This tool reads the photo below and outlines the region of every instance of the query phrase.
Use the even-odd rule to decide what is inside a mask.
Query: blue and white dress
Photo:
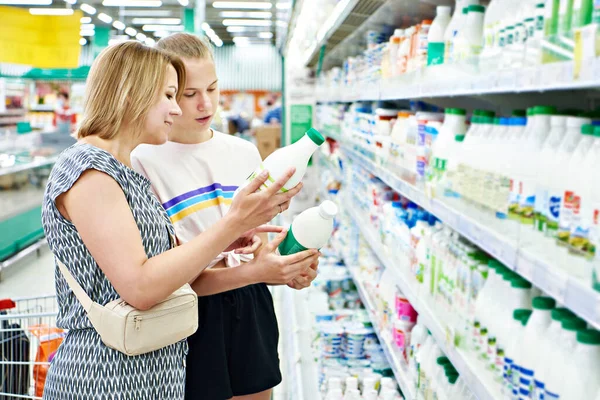
[[[53,400],[73,399],[140,400],[171,400],[184,398],[187,343],[183,341],[151,353],[131,357],[106,347],[92,326],[83,308],[55,265],[56,289],[59,307],[57,326],[70,330],[52,361],[45,385],[44,399]],[[50,249],[66,266],[93,301],[104,305],[120,296],[99,267],[86,247],[73,224],[64,218],[57,209],[55,201],[58,196],[68,191],[85,170],[94,169],[108,174],[121,186],[139,229],[145,251],[149,259],[170,249],[170,236],[173,232],[173,228],[163,208],[151,190],[150,181],[119,161],[106,151],[88,144],[75,144],[61,154],[52,171],[45,192],[42,211],[42,221]]]

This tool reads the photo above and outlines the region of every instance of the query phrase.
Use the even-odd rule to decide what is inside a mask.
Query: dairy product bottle
[[[497,321],[495,311],[497,306],[504,305],[503,296],[505,296],[510,288],[510,271],[499,263],[492,263],[491,268],[496,270],[496,273],[501,279],[496,282],[496,286],[490,288],[486,295],[483,303],[478,304],[479,308],[476,308],[475,315],[480,324],[479,343],[479,356],[485,363],[489,363],[490,357],[496,344],[496,337],[495,322]]]
[[[528,225],[533,225],[533,218],[535,202],[536,182],[537,177],[535,175],[536,169],[539,164],[541,149],[547,137],[550,130],[550,119],[552,114],[557,113],[554,107],[539,106],[534,108],[535,117],[521,153],[521,162],[517,164],[518,178],[521,184],[521,189],[518,212],[521,223]],[[532,231],[523,231],[527,233]]]
[[[562,380],[563,398],[568,399],[584,399],[593,398],[600,386],[600,382],[598,378],[600,375],[600,332],[593,329],[588,329],[577,332],[577,344],[571,358],[568,363],[564,379]]]
[[[560,339],[556,344],[556,350],[550,354],[551,363],[545,366],[545,372],[541,375],[545,378],[544,387],[544,399],[553,399],[551,400],[569,399],[563,395],[565,394],[562,384],[565,378],[566,366],[565,360],[570,359],[577,342],[576,337],[578,332],[586,329],[586,322],[578,318],[567,318],[562,321],[562,330],[560,334]]]
[[[526,123],[521,125],[523,121],[519,120],[519,125],[514,126],[520,131],[515,133],[511,142],[511,148],[512,150],[506,163],[506,174],[510,181],[510,189],[508,209],[508,215],[510,219],[520,220],[519,205],[521,201],[522,190],[522,183],[518,178],[522,170],[518,169],[522,166],[523,160],[523,156],[525,144],[528,140],[532,128],[535,124],[536,118],[535,109],[531,108],[527,110],[527,117],[524,122]]]
[[[523,338],[520,351],[522,357],[520,363],[520,382],[519,395],[524,398],[531,398],[535,388],[544,388],[543,382],[537,380],[534,368],[541,351],[540,347],[540,343],[546,332],[551,322],[551,311],[555,306],[555,300],[548,297],[537,297],[532,300],[533,312],[527,324]]]
[[[486,54],[490,54],[490,50],[496,49],[498,47],[497,38],[497,26],[500,22],[502,14],[501,0],[492,0],[489,4],[485,13],[484,22],[484,31],[485,45],[484,50]]]
[[[509,325],[511,334],[508,341],[505,351],[505,355],[503,369],[503,390],[504,398],[511,399],[518,399],[518,395],[520,378],[520,373],[521,351],[520,345],[525,331],[525,327],[532,311],[527,309],[517,309],[513,311],[511,321]]]
[[[562,197],[570,179],[568,168],[571,159],[583,136],[581,130],[583,125],[591,123],[591,119],[579,117],[567,117],[567,130],[565,135],[556,152],[553,164],[546,174],[554,178],[549,182],[547,198],[548,198],[546,211],[544,211],[546,223],[545,233],[548,238],[556,239],[560,218]]]
[[[525,54],[525,60],[526,64],[531,66],[541,64],[541,45],[544,38],[545,0],[534,0],[535,7],[533,16],[529,16],[526,21],[527,33],[527,40]]]
[[[418,180],[422,180],[425,178],[425,174],[430,156],[431,145],[431,141],[435,135],[436,136],[440,129],[445,115],[441,113],[425,112],[417,112],[416,117],[418,122],[417,141],[416,145],[417,153],[416,167]]]
[[[578,175],[583,173],[582,169],[585,157],[591,146],[594,140],[593,134],[594,126],[587,124],[582,126],[581,131],[582,137],[570,158],[567,169],[565,179],[561,184],[563,184],[564,191],[561,199],[560,216],[557,234],[557,240],[559,245],[566,246],[569,244],[571,228],[580,215],[581,209],[581,198],[582,194],[575,191],[576,181]],[[562,252],[563,257],[568,253]]]
[[[432,184],[435,186],[444,181],[447,169],[448,160],[448,156],[452,151],[451,149],[454,145],[456,135],[464,135],[466,132],[466,110],[457,108],[446,108],[444,120],[436,139],[432,146],[432,154],[431,156],[434,173]]]
[[[495,136],[498,132],[498,128],[500,128],[500,118],[487,117],[482,119],[482,126],[479,132],[479,140],[471,160],[473,170],[475,171],[473,193],[473,200],[479,204],[487,207],[492,208],[492,204],[491,200],[495,195],[494,191],[493,176],[490,172],[489,164],[491,155],[494,151]]]
[[[259,190],[266,189],[287,171],[291,167],[295,167],[296,171],[280,191],[285,192],[295,187],[303,178],[310,158],[314,152],[325,140],[321,134],[315,129],[311,127],[303,137],[294,144],[278,149],[266,158],[257,169],[250,176],[246,181],[245,186],[264,170],[268,170],[270,175],[268,179]]]
[[[496,130],[493,141],[489,145],[485,156],[488,161],[482,165],[486,174],[486,184],[491,185],[489,192],[493,194],[489,200],[489,205],[496,214],[497,218],[503,219],[507,217],[507,200],[510,189],[510,181],[503,176],[501,168],[505,160],[508,156],[507,151],[510,140],[512,118],[500,118],[500,123],[495,128]]]
[[[473,328],[471,332],[471,346],[474,351],[479,353],[483,350],[481,334],[482,325],[485,325],[484,320],[488,312],[489,304],[493,301],[496,294],[503,284],[503,279],[502,272],[505,268],[496,260],[490,260],[488,263],[489,268],[487,278],[475,301],[475,310],[473,324]]]
[[[390,38],[388,50],[389,52],[389,61],[391,70],[390,73],[392,77],[396,76],[398,73],[398,52],[402,36],[404,31],[400,29],[396,29],[394,33]]]
[[[450,146],[447,156],[446,171],[445,175],[446,179],[441,182],[440,184],[443,189],[444,196],[451,197],[459,197],[461,192],[460,182],[459,167],[461,163],[462,145],[466,135],[455,135],[453,146]]]
[[[592,19],[592,6],[593,0],[574,0],[573,4],[572,19],[572,29],[574,30],[581,27],[591,23]]]
[[[452,63],[457,61],[454,57],[454,42],[460,31],[465,26],[467,14],[464,9],[471,5],[478,4],[479,0],[457,0],[454,13],[444,35],[445,47],[445,52],[444,63]]]
[[[590,239],[589,239],[592,251],[591,252],[590,258],[592,282],[592,287],[596,290],[600,292],[600,251],[597,250],[600,248],[600,185],[592,185],[590,195],[590,208],[586,207],[585,214],[590,221]],[[600,138],[600,128],[595,126],[594,135],[597,138],[596,141]],[[594,153],[596,160],[600,159],[600,155],[597,149]]]
[[[550,119],[550,132],[546,141],[542,147],[536,171],[537,180],[535,200],[534,221],[534,228],[541,233],[545,231],[547,222],[545,212],[548,207],[548,189],[554,177],[549,174],[555,159],[558,149],[566,134],[566,125],[567,117],[560,115],[553,115]]]
[[[447,6],[438,6],[436,9],[436,17],[433,22],[429,31],[427,39],[428,43],[427,55],[428,55],[427,65],[436,65],[444,63],[445,46],[444,37],[445,32],[451,20],[451,8]]]
[[[463,50],[463,58],[466,60],[470,60],[475,61],[482,51],[484,42],[483,30],[485,7],[480,5],[470,5],[468,8],[468,12],[464,34],[465,46]]]
[[[551,364],[553,356],[557,351],[556,347],[561,338],[562,332],[562,321],[572,318],[576,318],[574,314],[565,308],[555,308],[551,313],[552,321],[547,331],[546,335],[542,338],[541,347],[543,351],[540,354],[535,369],[537,376],[535,379],[545,384],[549,378],[547,377],[550,368],[554,368],[557,366]],[[545,392],[545,390],[536,386],[533,398],[536,399],[542,399]]]
[[[319,249],[326,245],[333,231],[334,218],[338,211],[336,204],[329,200],[325,200],[319,207],[313,207],[306,210],[301,213],[293,220],[286,237],[278,247],[280,254],[285,255],[293,254],[308,249]]]

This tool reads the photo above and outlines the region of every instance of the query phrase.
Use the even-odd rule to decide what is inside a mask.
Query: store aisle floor
[[[46,247],[41,250],[40,256],[34,254],[11,266],[2,272],[2,281],[0,281],[0,298],[31,297],[55,293],[54,276],[54,263],[52,254]]]

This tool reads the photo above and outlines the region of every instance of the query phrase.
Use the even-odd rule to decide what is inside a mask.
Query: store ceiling
[[[126,35],[124,27],[118,23],[116,27],[110,25],[119,20],[127,27],[143,33],[149,38],[158,39],[171,31],[183,30],[185,8],[194,8],[205,3],[205,21],[214,32],[218,38],[212,41],[218,45],[219,39],[224,44],[231,44],[236,43],[240,45],[255,44],[274,44],[277,38],[276,25],[278,14],[289,8],[292,0],[239,0],[231,1],[209,0],[46,0],[51,1],[51,5],[32,5],[44,0],[0,0],[0,4],[6,2],[18,3],[17,7],[28,8],[50,8],[57,9],[72,8],[76,10],[83,9],[85,17],[92,18],[88,24],[97,25],[111,26],[111,37],[117,39]],[[113,21],[107,24],[99,19],[100,12],[110,16]],[[145,3],[160,3],[160,7],[139,7]],[[85,13],[86,5],[91,6],[96,10],[95,14]],[[82,33],[90,34],[91,26],[82,26]],[[108,6],[107,2],[111,2],[122,6]],[[149,27],[145,25],[165,25],[158,27]],[[224,26],[231,23],[235,26]],[[158,30],[146,30],[150,29],[161,28]]]

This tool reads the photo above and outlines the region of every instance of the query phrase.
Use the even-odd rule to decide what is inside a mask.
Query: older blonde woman
[[[106,49],[94,62],[88,79],[83,121],[78,133],[79,142],[63,152],[56,163],[47,185],[42,212],[43,223],[50,248],[64,264],[94,302],[105,304],[120,297],[136,308],[149,309],[186,283],[194,281],[207,264],[223,251],[244,245],[253,234],[252,229],[271,220],[282,209],[287,208],[290,199],[299,191],[300,186],[285,194],[275,194],[290,174],[279,181],[274,190],[253,193],[267,177],[263,175],[236,197],[227,216],[186,244],[171,249],[170,238],[173,228],[166,213],[152,192],[149,181],[131,168],[130,153],[140,143],[161,144],[167,140],[174,117],[182,113],[177,103],[185,81],[185,70],[181,60],[135,42],[127,42]],[[59,304],[58,326],[69,330],[51,365],[45,386],[44,399],[184,399],[186,343],[182,341],[151,353],[130,357],[105,346],[57,268],[56,287]],[[277,276],[280,283],[285,284],[309,268],[318,259],[317,251],[308,251],[292,257],[277,256],[273,252],[286,233],[280,233],[252,263],[256,266],[253,273]],[[259,242],[251,239],[245,251],[253,251]]]

